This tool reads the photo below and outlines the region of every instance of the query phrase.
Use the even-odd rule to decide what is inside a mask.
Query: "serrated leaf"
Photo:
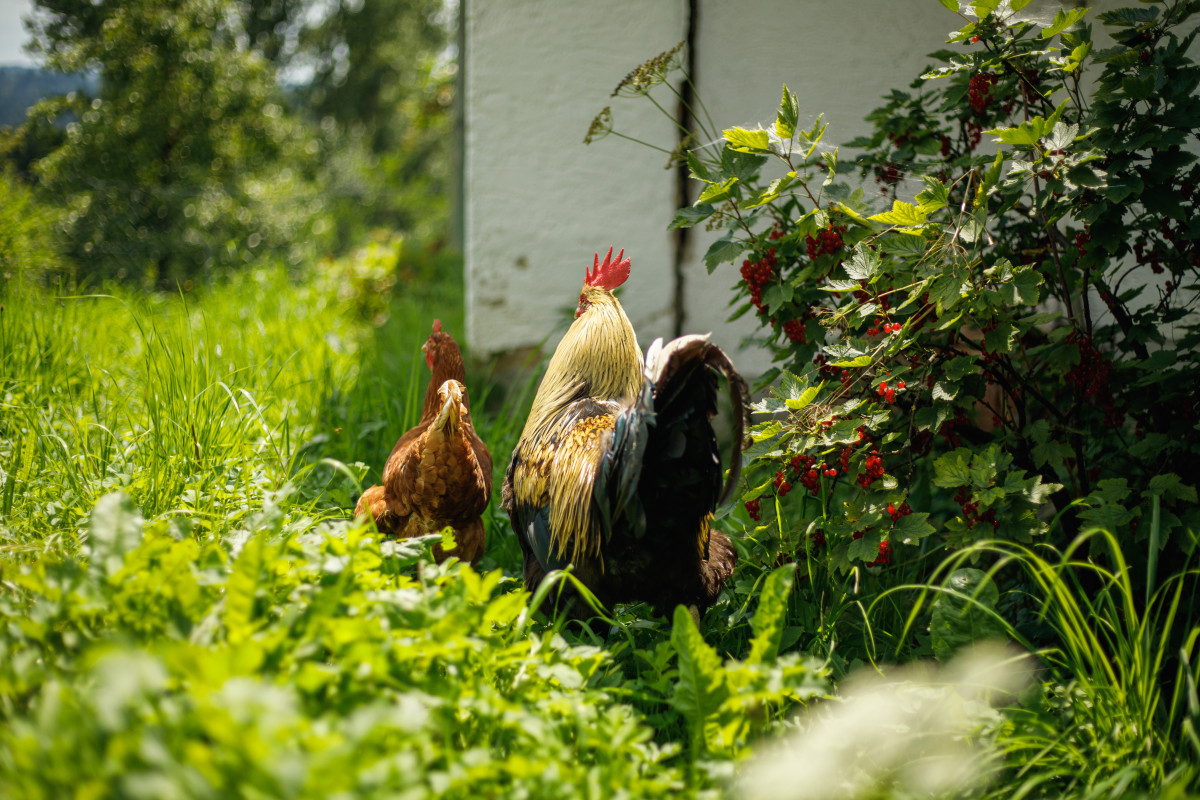
[[[1044,39],[1048,39],[1058,34],[1072,26],[1086,15],[1088,9],[1084,8],[1075,8],[1071,9],[1060,9],[1056,15],[1050,26],[1045,28],[1041,31],[1040,38]]]
[[[678,678],[669,702],[687,721],[693,746],[699,751],[707,749],[705,727],[708,719],[730,695],[721,661],[715,650],[704,641],[687,609],[680,605],[675,608],[670,640],[678,658]]]
[[[85,549],[88,555],[91,569],[111,575],[120,570],[126,555],[137,547],[142,542],[144,521],[140,512],[134,505],[130,497],[122,492],[113,492],[100,498],[90,513],[87,522],[88,536]]]
[[[788,408],[794,410],[799,410],[811,404],[818,394],[822,385],[815,386],[811,386],[801,392],[798,398],[788,398],[785,402]]]
[[[676,213],[674,217],[667,230],[692,227],[711,216],[714,212],[715,208],[710,204],[701,204],[679,209]]]
[[[905,543],[913,543],[935,532],[935,527],[927,522],[929,514],[925,512],[915,512],[899,518],[893,527],[892,538]]]
[[[758,606],[751,621],[752,636],[750,652],[746,659],[746,664],[757,664],[773,662],[778,656],[787,615],[787,600],[793,587],[795,571],[795,564],[786,564],[770,573],[765,580],[759,596]]]
[[[948,189],[944,183],[935,176],[923,176],[924,189],[916,195],[915,199],[921,211],[927,214],[946,206],[949,198]]]
[[[793,137],[798,119],[798,103],[796,95],[788,90],[785,83],[782,90],[782,98],[777,113],[775,127],[776,134],[780,139],[789,140]]]
[[[731,262],[746,249],[747,245],[744,241],[731,239],[731,234],[717,240],[709,247],[704,259],[709,275],[722,263]]]
[[[878,255],[861,243],[855,246],[851,259],[843,265],[848,277],[855,280],[870,280],[880,269],[881,261]]]
[[[931,607],[930,633],[935,657],[940,661],[946,661],[957,651],[971,644],[990,638],[999,638],[1005,635],[1004,627],[992,613],[999,598],[999,593],[994,583],[981,570],[966,568],[956,570],[947,577],[942,586],[950,591],[938,593]]]
[[[909,226],[922,225],[926,220],[927,214],[919,208],[903,201],[893,200],[893,207],[891,211],[871,216],[870,220],[890,225]]]
[[[857,368],[869,366],[872,362],[872,357],[865,354],[849,360],[842,360],[832,363],[832,366],[842,368]]]
[[[761,129],[751,130],[739,127],[723,130],[723,135],[730,147],[740,152],[759,153],[769,152],[770,137],[768,131]]]
[[[697,204],[716,203],[730,198],[732,188],[739,182],[738,177],[731,177],[722,182],[709,184],[701,193],[697,200]]]
[[[712,176],[708,166],[692,151],[688,151],[686,155],[686,162],[693,177],[706,183],[712,182]]]

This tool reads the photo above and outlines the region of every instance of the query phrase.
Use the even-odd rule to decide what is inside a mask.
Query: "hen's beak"
[[[442,428],[457,425],[459,421],[464,387],[457,381],[452,379],[444,382],[438,389],[438,395],[441,407],[433,423],[433,427]]]

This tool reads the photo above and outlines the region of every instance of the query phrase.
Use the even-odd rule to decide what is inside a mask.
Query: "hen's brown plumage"
[[[585,282],[576,319],[552,356],[505,476],[501,499],[524,552],[526,588],[533,592],[549,570],[572,565],[576,576],[606,605],[642,599],[668,615],[678,603],[702,611],[716,599],[738,559],[730,539],[709,529],[715,507],[729,499],[740,470],[740,449],[735,447],[730,473],[722,490],[722,467],[711,421],[716,412],[717,376],[726,378],[733,402],[735,436],[740,446],[748,405],[746,386],[725,354],[705,336],[684,336],[665,345],[657,340],[647,352],[645,366],[630,323],[611,290],[624,281],[630,266],[618,256],[619,269],[607,259]],[[578,615],[587,611],[573,598],[568,609]]]
[[[485,537],[481,516],[488,503],[492,486],[492,460],[487,448],[475,432],[471,420],[462,355],[454,339],[435,320],[434,331],[422,347],[432,373],[419,423],[399,438],[384,467],[382,485],[369,487],[356,503],[355,516],[370,514],[381,533],[401,538],[437,533],[449,525],[455,533],[456,549],[447,553],[435,545],[434,556],[439,563],[452,555],[476,565],[484,553]]]

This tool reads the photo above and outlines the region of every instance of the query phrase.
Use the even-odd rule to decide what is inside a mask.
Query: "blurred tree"
[[[31,117],[31,126],[69,111],[75,114],[61,146],[34,165],[46,191],[64,206],[64,250],[91,273],[143,279],[165,287],[223,266],[237,265],[259,253],[277,253],[295,257],[322,227],[322,204],[315,180],[319,143],[287,113],[272,65],[251,47],[236,5],[227,0],[39,0],[30,25],[34,51],[59,72],[97,72],[101,84],[94,98],[79,93],[41,103]]]
[[[453,143],[453,106],[457,65],[453,42],[457,3],[434,0],[336,0],[320,6],[324,14],[309,14],[292,59],[294,73],[309,68],[312,76],[298,90],[303,103],[326,128],[336,130],[343,146],[330,200],[356,213],[338,215],[367,227],[380,227],[408,231],[424,242],[439,243],[445,236]]]
[[[17,134],[0,141],[0,159],[39,185],[41,196],[66,209],[59,230],[61,249],[89,275],[123,277],[162,287],[261,257],[283,257],[296,264],[326,249],[340,250],[359,244],[372,229],[383,228],[440,243],[445,236],[454,100],[453,6],[436,0],[98,0],[37,0],[28,24],[34,53],[52,70],[98,76],[93,88],[39,102]]]

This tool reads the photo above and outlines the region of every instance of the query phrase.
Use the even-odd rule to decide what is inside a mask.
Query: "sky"
[[[30,66],[34,63],[22,49],[27,37],[21,18],[32,10],[32,0],[0,0],[0,65],[15,65]]]

